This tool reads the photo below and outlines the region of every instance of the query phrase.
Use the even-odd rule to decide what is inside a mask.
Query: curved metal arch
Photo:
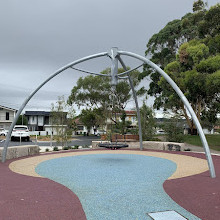
[[[139,68],[144,65],[144,63],[132,69],[128,70],[127,67],[123,66],[123,70],[124,68],[125,72],[123,72],[119,74],[117,74],[117,76],[121,76],[126,75],[135,70]],[[119,56],[118,59],[120,58]]]
[[[97,73],[81,69],[73,67],[74,66],[69,67],[72,68],[74,70],[79,71],[85,73],[91,74],[99,76],[111,77],[111,75],[109,74],[105,74]],[[125,79],[129,78],[127,76],[123,77],[120,76],[125,75],[126,75],[135,70],[141,67],[141,65],[142,67],[144,63],[130,70],[127,70],[127,67],[126,70],[126,71],[116,75],[119,77],[117,78],[121,79]]]
[[[128,79],[132,90],[133,96],[135,102],[137,114],[138,124],[139,131],[138,129],[139,135],[139,140],[140,146],[140,150],[143,150],[143,142],[142,131],[141,120],[140,111],[138,103],[137,95],[134,87],[133,81],[130,76],[130,72],[126,71],[128,72],[126,77],[119,77],[122,78],[126,78]],[[127,68],[124,62],[120,56],[118,56],[118,59],[125,71],[126,69],[127,71]]]
[[[132,57],[140,60],[149,65],[156,70],[163,76],[176,92],[179,96],[188,110],[191,115],[194,122],[199,132],[200,138],[202,142],[205,152],[209,167],[211,177],[214,178],[216,177],[213,163],[211,155],[206,138],[202,130],[202,128],[196,116],[196,115],[188,101],[182,92],[176,84],[162,69],[152,62],[144,57],[141,56],[130,52],[122,51],[118,51],[116,48],[111,50],[111,53],[105,52],[88,56],[80,59],[68,64],[65,66],[61,68],[54,73],[34,90],[25,100],[16,114],[16,115],[9,129],[5,143],[2,155],[2,162],[5,162],[8,147],[9,139],[10,139],[13,128],[17,121],[19,116],[27,104],[40,88],[42,87],[49,81],[57,75],[64,71],[65,70],[79,63],[95,58],[99,57],[106,56],[110,57],[112,60],[112,67],[115,67],[117,63],[117,56],[124,55]]]
[[[103,52],[101,53],[100,53],[84,57],[84,58],[79,59],[64,66],[59,69],[50,76],[33,91],[25,100],[19,109],[9,129],[4,146],[2,154],[2,162],[4,163],[6,159],[7,152],[8,146],[13,128],[15,125],[21,113],[27,104],[30,100],[45,84],[65,70],[75,65],[83,62],[88,60],[104,56],[109,56],[109,53],[107,52]]]
[[[202,128],[198,119],[195,113],[187,99],[184,95],[183,93],[172,79],[159,67],[154,63],[146,58],[141,56],[134,53],[129,52],[125,51],[118,51],[119,56],[120,55],[124,55],[132,57],[142,61],[147,64],[153,68],[166,79],[166,80],[172,87],[176,92],[183,102],[190,114],[198,130],[200,138],[202,142],[203,147],[205,152],[208,163],[210,174],[211,177],[214,178],[216,177],[214,166],[211,155],[209,147],[205,136],[203,132]]]
[[[107,74],[103,74],[92,72],[85,70],[79,69],[72,66],[70,68],[74,69],[72,70],[80,71],[81,72],[90,74],[100,76],[111,77],[111,75]]]

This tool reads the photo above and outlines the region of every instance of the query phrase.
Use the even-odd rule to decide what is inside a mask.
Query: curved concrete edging
[[[175,179],[190,176],[204,172],[208,170],[208,165],[206,160],[189,156],[174,154],[159,152],[141,151],[127,150],[119,151],[121,150],[114,151],[110,150],[100,151],[96,150],[98,151],[70,152],[66,153],[50,154],[23,159],[15,161],[9,164],[9,168],[14,172],[28,176],[39,177],[43,178],[35,172],[35,169],[38,164],[44,161],[53,159],[57,158],[75,156],[79,155],[98,154],[133,154],[149,156],[157,157],[167,159],[172,161],[177,164],[177,168],[173,175],[168,178],[171,179]]]

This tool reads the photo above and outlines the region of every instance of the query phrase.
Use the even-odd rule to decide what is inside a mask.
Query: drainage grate
[[[188,219],[184,217],[177,212],[175,211],[160,211],[162,212],[147,213],[153,220],[186,220]]]

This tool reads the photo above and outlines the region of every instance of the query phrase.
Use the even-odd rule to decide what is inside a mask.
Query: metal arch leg
[[[143,146],[142,131],[141,122],[140,111],[137,98],[136,92],[134,88],[133,82],[130,76],[130,74],[128,74],[128,77],[130,85],[132,90],[133,98],[134,98],[136,107],[138,120],[139,134],[140,150],[143,150]],[[125,71],[127,71],[127,68],[120,56],[119,55],[118,59]]]
[[[118,55],[125,55],[133,57],[140,60],[149,65],[156,70],[163,76],[176,92],[179,96],[188,110],[191,115],[194,122],[198,130],[205,152],[209,167],[211,177],[214,178],[216,177],[215,171],[210,151],[209,147],[201,126],[197,118],[195,113],[192,108],[190,104],[182,92],[176,84],[162,69],[152,62],[144,57],[141,56],[130,52],[122,51],[117,51]],[[9,129],[5,143],[2,155],[2,162],[5,162],[6,158],[7,150],[9,141],[11,136],[12,130],[19,116],[29,101],[40,88],[57,75],[72,66],[85,61],[88,60],[99,57],[104,56],[109,56],[109,53],[105,52],[103,53],[95,54],[75,61],[65,66],[58,70],[53,74],[39,86],[30,95],[24,102],[18,111],[13,122],[12,123]]]
[[[214,178],[216,177],[215,170],[211,155],[210,151],[206,138],[204,134],[201,126],[197,117],[190,104],[182,92],[176,84],[162,69],[152,62],[144,57],[141,56],[130,52],[124,51],[118,51],[119,54],[129,56],[140,60],[151,66],[153,68],[165,78],[166,80],[172,87],[176,92],[181,99],[191,115],[192,118],[198,130],[200,138],[202,142],[203,146],[206,156],[208,163],[210,174],[211,177]]]
[[[2,162],[4,163],[6,159],[7,152],[8,146],[11,136],[12,131],[21,113],[27,104],[30,100],[37,92],[42,87],[53,78],[65,70],[72,67],[70,66],[72,66],[77,64],[91,59],[100,57],[104,56],[108,56],[108,54],[107,52],[103,52],[103,53],[96,54],[82,58],[66,65],[58,70],[54,73],[47,79],[34,90],[25,100],[19,109],[9,129],[4,146],[2,154]]]

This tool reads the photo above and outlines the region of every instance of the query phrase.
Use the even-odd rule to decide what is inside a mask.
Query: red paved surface
[[[39,178],[26,176],[14,173],[8,168],[9,162],[8,160],[5,164],[0,163],[0,219],[3,220],[85,220],[86,218],[85,214],[83,210],[80,202],[78,198],[74,193],[64,186],[45,178]]]
[[[67,188],[59,184],[45,178],[39,178],[31,177],[14,173],[8,168],[9,163],[13,161],[11,160],[3,164],[0,164],[0,219],[3,220],[68,220],[84,220],[86,217],[79,200],[75,194]],[[203,220],[220,220],[220,156],[213,156],[217,178],[213,179],[209,177],[209,172],[205,172],[201,174],[178,179],[165,181],[164,188],[170,197],[180,205]],[[188,155],[196,157],[205,158],[205,155],[201,154],[186,152],[170,152],[173,153]]]
[[[194,176],[177,179],[164,181],[164,188],[168,195],[181,206],[190,212],[197,216],[203,220],[220,220],[220,156],[212,156],[215,167],[217,177],[213,179],[210,176],[209,171]],[[191,154],[189,155],[199,157],[205,159],[205,156],[201,154]]]

